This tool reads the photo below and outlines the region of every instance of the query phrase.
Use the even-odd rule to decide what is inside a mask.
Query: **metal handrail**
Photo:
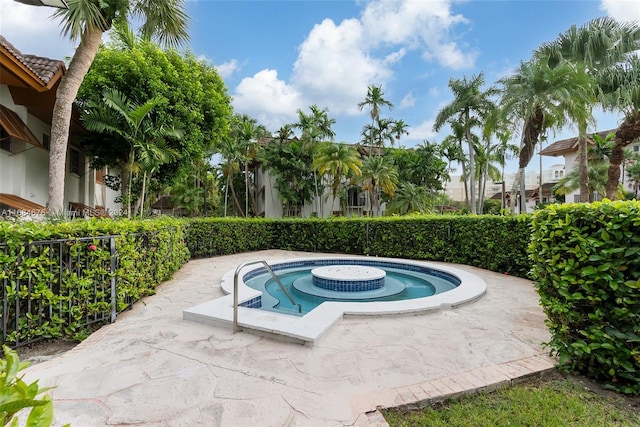
[[[250,265],[262,263],[274,279],[280,288],[285,294],[291,303],[293,305],[298,307],[298,312],[302,312],[301,304],[297,304],[269,265],[265,260],[259,260],[242,263],[237,267],[234,274],[233,305],[233,333],[235,334],[238,330],[238,277],[241,270],[245,267]]]

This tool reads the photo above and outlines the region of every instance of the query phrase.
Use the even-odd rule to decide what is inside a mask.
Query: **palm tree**
[[[384,93],[381,86],[370,85],[367,89],[367,94],[364,100],[357,105],[361,112],[366,107],[370,107],[371,127],[375,129],[375,122],[380,118],[380,108],[386,105],[389,109],[393,109],[393,104],[384,98]],[[372,155],[374,142],[373,138],[373,134],[370,134],[370,151],[369,155]]]
[[[478,212],[484,212],[484,199],[486,191],[486,184],[489,177],[494,181],[502,181],[504,178],[504,170],[508,153],[518,154],[518,147],[509,143],[511,137],[511,133],[502,111],[498,108],[494,108],[493,110],[489,111],[483,124],[482,133],[482,144],[478,146],[478,168],[482,172],[478,174],[480,195],[478,199]],[[500,172],[493,163],[496,163],[503,168]],[[497,141],[493,141],[493,137],[497,137]]]
[[[147,188],[147,182],[151,179],[153,175],[162,164],[174,162],[180,157],[179,152],[168,145],[164,139],[157,139],[155,140],[143,140],[138,142],[136,146],[138,153],[138,161],[143,172],[142,188],[139,206],[139,214],[142,218],[145,208],[145,200]],[[167,130],[167,134],[175,138],[182,138],[183,132],[176,130]],[[135,213],[138,208],[136,206]]]
[[[313,163],[314,169],[318,170],[321,176],[325,174],[329,176],[332,198],[332,207],[334,205],[342,184],[350,171],[356,176],[360,176],[362,163],[358,152],[354,147],[344,144],[326,143],[321,146],[315,155]]]
[[[407,129],[409,125],[404,121],[404,120],[401,119],[393,121],[393,122],[390,130],[392,135],[394,135],[395,139],[399,142],[403,134],[408,135],[410,134],[407,130]],[[390,145],[394,145],[393,141]]]
[[[580,27],[572,26],[564,33],[560,34],[555,41],[543,44],[535,54],[540,57],[547,60],[551,67],[555,67],[565,60],[584,64],[590,75],[600,83],[598,91],[594,85],[594,98],[601,102],[606,94],[616,90],[610,86],[611,81],[603,80],[603,76],[610,75],[610,71],[628,58],[630,53],[640,49],[640,27],[635,23],[621,23],[608,17],[592,20]],[[583,120],[578,120],[579,164],[581,180],[580,187],[581,201],[588,201],[587,140],[587,127]],[[614,195],[617,182],[612,181],[611,188]],[[622,156],[622,148],[616,155],[616,159]],[[619,167],[619,163],[612,166],[612,173],[614,168]],[[594,99],[591,105],[596,104]]]
[[[402,215],[419,212],[422,213],[428,211],[427,200],[428,196],[426,187],[418,186],[410,182],[402,182],[399,186],[388,206],[388,211],[393,214],[398,214]]]
[[[600,77],[601,96],[606,109],[616,111],[623,111],[624,119],[615,132],[615,143],[611,152],[606,189],[606,197],[612,200],[615,199],[620,177],[620,167],[624,159],[624,148],[640,137],[640,83],[640,58],[636,56],[630,58],[626,64],[619,64],[606,70]]]
[[[328,117],[328,108],[321,109],[315,104],[310,106],[311,114],[305,114],[302,110],[298,110],[298,122],[293,125],[301,130],[301,139],[307,150],[313,154],[317,148],[317,145],[324,140],[333,140],[335,133],[332,129],[332,125],[335,124],[336,120]],[[320,200],[320,192],[315,169],[313,169],[315,188],[315,197],[314,201],[316,204],[315,212],[321,216],[323,212],[319,212],[322,207]]]
[[[364,161],[361,170],[362,174],[359,179],[363,190],[367,192],[369,196],[370,209],[372,214],[378,214],[379,206],[378,194],[380,190],[390,197],[394,194],[398,180],[398,175],[397,171],[386,157],[378,156],[373,157],[369,155]]]
[[[129,14],[137,18],[142,18],[141,34],[147,38],[155,38],[160,42],[168,46],[177,46],[188,39],[187,26],[188,17],[185,12],[185,0],[132,0],[128,1],[110,0],[106,1],[86,0],[69,0],[67,9],[58,9],[53,16],[61,20],[63,34],[75,41],[79,39],[79,43],[57,90],[51,125],[48,208],[52,213],[63,211],[66,154],[72,110],[72,106],[84,77],[89,69],[98,50],[103,33],[112,27],[113,23],[126,18]]]
[[[451,164],[453,161],[461,163],[463,181],[465,194],[465,201],[468,205],[468,189],[466,177],[466,161],[462,147],[462,142],[464,138],[464,128],[457,122],[450,123],[453,133],[443,139],[441,149],[442,154],[447,160],[447,174],[450,175],[452,171]],[[444,202],[449,179],[445,182],[441,206],[444,206]]]
[[[478,76],[473,76],[468,81],[466,77],[462,79],[457,79],[451,78],[448,84],[454,95],[454,99],[440,110],[435,120],[434,129],[437,133],[445,124],[454,120],[458,121],[462,126],[464,137],[468,144],[469,164],[469,174],[471,182],[470,191],[471,195],[470,208],[472,213],[476,214],[476,187],[473,181],[475,176],[474,141],[472,135],[471,129],[479,124],[481,120],[488,111],[495,107],[490,98],[495,92],[494,88],[483,92],[481,89],[484,84],[484,78],[481,72]]]
[[[592,120],[590,116],[593,90],[593,80],[586,72],[584,66],[563,61],[551,69],[547,59],[536,58],[529,62],[522,62],[514,74],[500,80],[502,87],[501,107],[513,124],[522,122],[519,167],[511,192],[515,195],[520,180],[520,212],[526,212],[525,195],[525,180],[524,171],[534,154],[535,147],[550,128],[561,128],[571,117],[580,123],[585,124]]]
[[[171,128],[166,128],[152,120],[150,115],[155,107],[167,101],[165,98],[157,97],[151,99],[140,105],[131,101],[123,94],[115,89],[104,90],[102,103],[91,102],[81,118],[86,129],[95,132],[116,134],[128,142],[130,146],[129,160],[126,169],[129,178],[122,181],[127,183],[127,216],[131,218],[131,198],[132,176],[136,166],[136,152],[140,153],[143,164],[150,168],[145,170],[145,178],[148,171],[152,173],[157,164],[170,161],[176,157],[170,150],[163,154],[161,147],[166,147],[163,139],[169,137],[178,138],[182,136],[181,131]]]
[[[222,139],[219,144],[218,149],[225,161],[221,166],[221,173],[226,179],[225,191],[224,214],[225,218],[227,216],[228,206],[228,201],[229,189],[231,189],[232,197],[236,208],[241,215],[241,216],[245,216],[238,199],[233,184],[233,177],[240,169],[240,163],[242,154],[239,141],[230,135],[226,136],[228,137]]]
[[[249,172],[249,163],[254,161],[256,157],[258,148],[258,139],[270,135],[263,125],[258,125],[257,121],[245,114],[237,117],[234,128],[231,135],[238,140],[238,149],[242,153],[238,153],[244,163],[245,185],[245,216],[249,216],[249,201],[251,201],[253,212],[256,213],[257,207],[251,175]]]

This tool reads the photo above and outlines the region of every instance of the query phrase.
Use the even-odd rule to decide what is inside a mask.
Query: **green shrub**
[[[193,258],[216,256],[267,249],[271,249],[271,226],[272,220],[260,219],[218,218],[200,218],[190,220],[185,239]]]
[[[533,233],[529,251],[533,266],[532,275],[548,320],[547,324],[551,333],[550,347],[553,354],[559,355],[560,365],[607,383],[611,387],[625,393],[640,394],[640,202],[628,202],[601,202],[586,204],[552,205],[535,213],[533,220]]]
[[[116,308],[119,312],[143,296],[153,294],[157,285],[168,278],[188,260],[189,253],[184,241],[184,223],[170,219],[143,221],[93,219],[89,221],[76,221],[54,224],[0,222],[0,297],[6,304],[0,314],[0,320],[7,323],[0,340],[15,345],[45,338],[71,337],[79,340],[87,336],[91,324],[109,320],[112,308],[111,281],[116,279]]]
[[[216,219],[194,220],[190,223],[187,240],[191,253],[195,256],[212,256],[266,249],[276,249],[315,252],[337,253],[432,260],[466,264],[504,273],[525,277],[531,265],[526,253],[530,232],[529,216],[446,216],[434,215],[373,218],[289,219],[272,220],[266,219]]]
[[[0,358],[0,421],[3,426],[11,423],[12,427],[18,425],[18,419],[16,415],[19,411],[29,409],[29,413],[25,426],[30,427],[47,427],[51,425],[53,418],[53,403],[48,396],[37,397],[48,390],[48,388],[40,388],[37,380],[27,385],[17,373],[27,367],[28,363],[21,363],[16,352],[3,345],[4,360]]]

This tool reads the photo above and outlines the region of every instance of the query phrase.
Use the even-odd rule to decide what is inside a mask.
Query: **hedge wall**
[[[541,303],[548,318],[547,323],[552,336],[549,345],[553,354],[558,354],[561,366],[593,377],[622,392],[640,394],[640,201],[627,202],[603,202],[587,204],[553,205],[535,213],[532,221],[533,233],[529,251],[533,265],[532,276],[541,298]]]
[[[276,249],[420,259],[466,264],[504,273],[526,277],[531,265],[526,250],[530,235],[529,216],[417,216],[410,217],[361,218],[255,220],[235,219],[212,219],[192,221],[187,233],[187,242],[193,256],[202,257],[265,249]]]

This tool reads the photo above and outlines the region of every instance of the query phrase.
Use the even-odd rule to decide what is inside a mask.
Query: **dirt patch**
[[[21,361],[29,362],[31,365],[43,362],[54,358],[75,347],[78,343],[78,342],[66,340],[46,340],[40,342],[16,348],[16,352],[17,352]]]

